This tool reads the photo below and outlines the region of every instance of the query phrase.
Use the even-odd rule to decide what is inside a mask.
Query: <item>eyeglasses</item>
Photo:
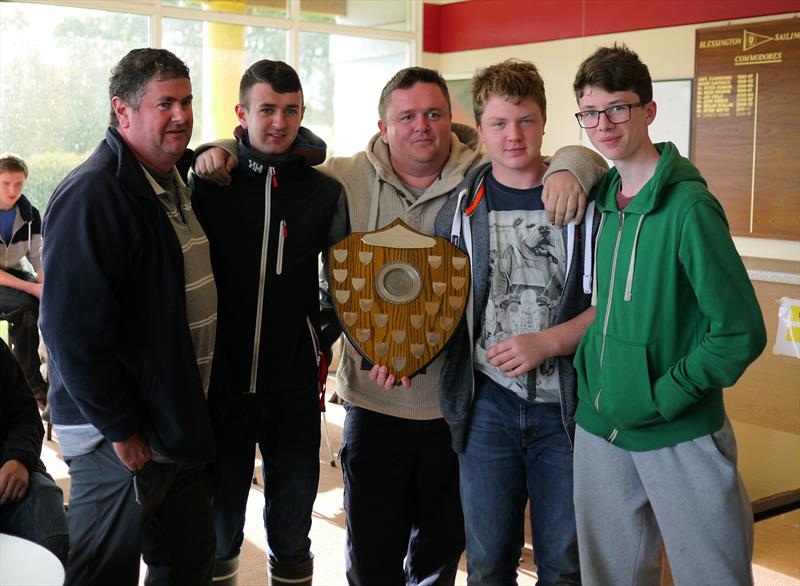
[[[636,107],[641,107],[647,104],[642,102],[634,104],[621,104],[615,105],[600,111],[592,110],[579,112],[575,114],[578,124],[583,128],[594,128],[598,126],[600,119],[600,114],[604,114],[609,122],[613,124],[625,123],[631,119],[631,108]]]

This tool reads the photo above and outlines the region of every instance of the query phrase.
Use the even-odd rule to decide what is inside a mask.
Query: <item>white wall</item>
[[[533,61],[539,67],[546,84],[548,118],[542,152],[549,155],[564,144],[580,144],[580,131],[573,115],[577,110],[572,84],[576,72],[581,62],[597,48],[617,42],[623,42],[636,52],[647,65],[654,80],[694,78],[695,54],[695,29],[727,25],[735,23],[798,17],[800,13],[776,16],[629,32],[486,49],[440,54],[424,53],[422,65],[439,70],[442,74],[471,76],[476,69],[513,57]],[[736,237],[735,241],[741,255],[800,261],[800,242]]]

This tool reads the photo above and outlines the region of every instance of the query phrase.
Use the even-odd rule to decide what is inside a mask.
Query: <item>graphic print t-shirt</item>
[[[489,288],[480,338],[475,348],[475,367],[497,385],[511,391],[524,401],[536,403],[559,402],[559,378],[555,360],[548,360],[536,369],[536,393],[527,391],[527,376],[508,378],[497,368],[488,363],[485,356],[487,350],[496,344],[519,334],[539,332],[549,327],[562,294],[566,271],[566,253],[561,231],[549,223],[541,198],[543,186],[523,190],[510,188],[499,183],[490,172],[485,178],[485,196],[488,207],[490,244],[489,257]]]

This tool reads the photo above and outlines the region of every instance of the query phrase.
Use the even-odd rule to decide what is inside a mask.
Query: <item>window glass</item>
[[[303,27],[321,21],[368,28],[400,30],[408,29],[409,2],[401,0],[300,0],[301,15],[295,15],[294,28],[268,28],[220,23],[206,20],[221,12],[288,18],[288,0],[161,0],[169,8],[169,16],[156,21],[162,46],[176,53],[190,67],[194,97],[195,125],[191,147],[213,139],[229,137],[237,122],[233,108],[238,101],[238,85],[244,69],[259,58],[283,60],[296,66],[304,86],[307,108],[305,123],[328,143],[330,152],[343,156],[362,149],[376,129],[378,93],[390,76],[410,63],[410,40],[386,40],[304,31]],[[0,152],[16,152],[27,161],[32,172],[24,191],[42,211],[56,184],[89,154],[103,137],[111,115],[107,90],[111,67],[131,49],[153,45],[150,15],[0,0]],[[299,61],[292,64],[288,50],[293,34],[297,37]],[[148,2],[129,2],[138,8],[156,5]]]
[[[110,109],[107,90],[110,71],[114,64],[131,49],[150,45],[148,16],[54,6],[1,2],[0,7],[0,152],[14,151],[25,160],[31,170],[24,192],[42,212],[54,188],[68,172],[87,157],[103,137],[109,121]]]
[[[406,31],[410,20],[408,15],[409,3],[396,0],[301,0],[300,4],[302,20],[331,23],[343,25]]]
[[[285,30],[268,29],[193,20],[163,19],[162,24],[162,44],[186,62],[190,69],[194,99],[194,130],[190,147],[215,139],[231,137],[233,130],[238,123],[234,110],[238,97],[239,82],[244,71],[250,64],[260,59],[286,60],[287,34]]]
[[[163,6],[170,6],[202,10],[233,13],[239,13],[265,17],[284,18],[288,15],[286,0],[162,0]]]
[[[377,108],[381,89],[397,70],[409,65],[408,43],[348,36],[313,33],[300,33],[300,65],[299,69],[307,108],[303,123],[327,142],[329,151],[336,155],[348,155],[365,148],[368,140],[377,130]]]

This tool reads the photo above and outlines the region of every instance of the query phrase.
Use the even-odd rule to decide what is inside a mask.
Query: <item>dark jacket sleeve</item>
[[[90,173],[58,188],[51,199],[44,223],[45,244],[43,262],[48,285],[44,289],[40,308],[41,314],[40,325],[48,346],[50,361],[57,370],[68,393],[86,420],[97,428],[107,440],[114,442],[123,440],[144,429],[136,381],[122,372],[119,332],[124,319],[125,303],[132,285],[129,259],[137,255],[143,235],[134,232],[129,219],[132,210],[119,204],[119,182],[107,173]]]
[[[331,297],[328,276],[328,256],[327,251],[323,254],[323,265],[320,272],[319,285],[320,308],[321,314],[321,337],[320,344],[328,359],[331,360],[331,346],[338,339],[342,332],[341,327],[336,316]],[[332,246],[347,237],[350,232],[349,218],[345,193],[343,189],[339,196],[335,215],[332,219],[328,236],[328,247]]]
[[[0,466],[11,460],[18,460],[31,472],[37,468],[41,451],[44,431],[35,400],[19,365],[4,342],[0,340],[0,426]]]

